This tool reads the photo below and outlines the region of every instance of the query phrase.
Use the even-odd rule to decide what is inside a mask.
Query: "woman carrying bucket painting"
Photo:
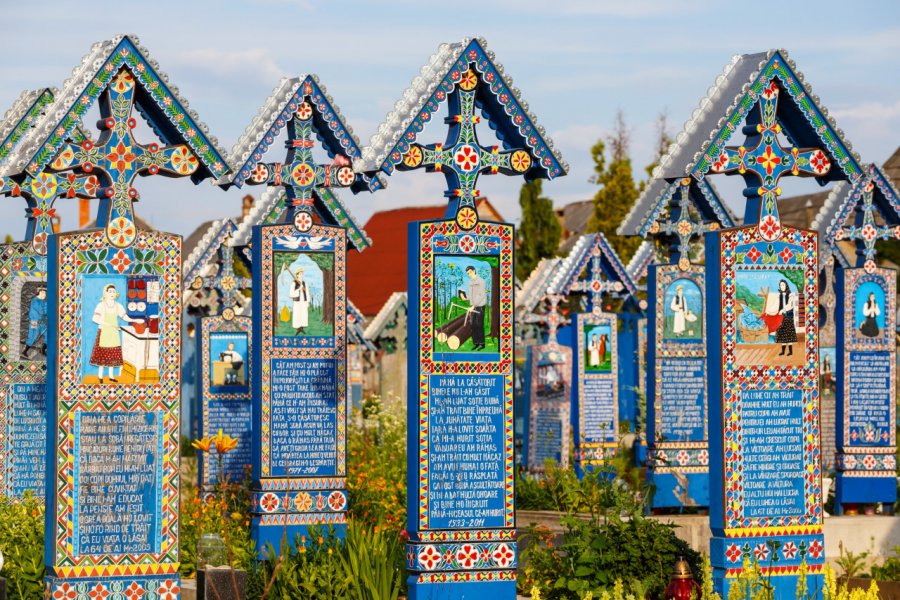
[[[132,323],[141,321],[128,316],[123,305],[116,301],[119,295],[114,284],[107,284],[103,289],[103,294],[93,313],[92,321],[98,325],[98,331],[89,361],[91,365],[97,366],[99,382],[104,384],[104,367],[108,368],[110,382],[117,383],[115,369],[123,365],[119,319]]]
[[[775,331],[775,342],[781,345],[781,350],[778,356],[792,356],[792,346],[797,340],[797,334],[794,322],[794,315],[798,308],[796,295],[790,293],[788,282],[784,279],[779,281],[778,300],[778,314],[782,316],[782,322]]]

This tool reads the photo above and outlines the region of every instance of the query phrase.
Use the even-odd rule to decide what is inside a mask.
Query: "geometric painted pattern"
[[[346,492],[347,411],[346,400],[346,337],[347,333],[346,282],[347,230],[342,227],[312,225],[301,234],[293,224],[262,225],[254,232],[253,261],[259,267],[254,269],[254,338],[259,345],[253,352],[253,361],[260,372],[253,378],[253,388],[259,387],[253,398],[254,423],[259,418],[259,429],[253,431],[253,529],[258,552],[263,553],[262,540],[282,536],[278,527],[303,527],[313,525],[341,525],[345,523],[348,500]],[[272,461],[279,449],[272,447],[274,417],[272,408],[273,384],[272,364],[278,359],[324,359],[334,363],[335,396],[323,399],[335,403],[335,458],[333,474],[321,476],[304,476],[295,473],[277,474]],[[278,273],[274,272],[275,250],[289,248],[300,250],[322,243],[332,249],[334,286],[333,336],[287,338],[289,344],[281,343],[274,331],[277,281]],[[291,415],[292,419],[301,419],[300,415]],[[289,535],[300,533],[295,528]]]
[[[512,279],[513,229],[511,225],[495,223],[479,222],[470,233],[464,232],[455,221],[422,222],[419,226],[420,252],[419,256],[420,312],[419,343],[419,478],[419,530],[429,530],[430,477],[429,452],[431,437],[429,430],[429,376],[436,374],[491,374],[504,376],[504,416],[505,480],[504,499],[505,510],[504,527],[514,527],[513,387],[512,380],[513,342],[513,286],[502,284]],[[432,298],[436,291],[434,285],[434,254],[477,254],[486,251],[496,251],[499,256],[500,282],[500,332],[498,360],[468,361],[443,361],[434,359],[434,323]],[[477,235],[477,241],[470,247],[465,239]]]
[[[27,308],[21,305],[21,292],[25,282],[46,282],[47,260],[46,255],[36,254],[30,242],[18,242],[0,246],[0,496],[12,496],[14,488],[16,475],[13,470],[13,463],[17,449],[13,441],[16,424],[16,407],[12,405],[12,386],[16,384],[34,384],[43,386],[46,380],[46,360],[30,361],[20,352],[20,335],[22,320],[28,318]],[[37,498],[43,498],[43,490],[35,490]]]
[[[618,438],[619,427],[618,378],[615,365],[618,365],[617,314],[601,312],[599,301],[594,307],[594,312],[576,314],[574,321],[577,332],[575,351],[575,358],[577,366],[577,377],[573,392],[576,396],[577,419],[575,460],[586,471],[585,467],[602,467],[617,453],[619,445]],[[609,325],[611,334],[608,341],[612,368],[610,373],[586,373],[584,357],[587,351],[587,341],[585,337],[585,328],[598,325]],[[598,382],[608,381],[610,394],[593,393],[589,406],[586,392],[588,379]],[[611,413],[611,422],[603,423],[595,422],[591,427],[587,419],[596,421],[596,417],[589,417],[588,413],[600,412]],[[590,432],[593,427],[600,435]]]
[[[705,336],[691,341],[675,340],[666,340],[664,333],[666,300],[666,292],[676,280],[687,279],[694,282],[700,290],[701,331],[706,333],[705,286],[705,267],[688,264],[686,271],[675,265],[656,266],[654,321],[655,327],[653,334],[654,355],[653,402],[653,419],[648,421],[648,440],[651,448],[650,455],[655,473],[708,473],[709,457],[707,440],[668,440],[663,436],[665,415],[676,407],[663,405],[663,363],[665,359],[703,359],[703,390],[702,414],[705,421],[707,413],[706,390],[706,349]]]
[[[138,230],[133,248],[153,255],[152,262],[131,261],[122,268],[117,253],[109,252],[103,261],[85,262],[85,252],[97,253],[108,247],[103,230],[61,234],[51,239],[57,244],[51,260],[55,263],[58,280],[56,321],[51,326],[51,337],[56,336],[57,361],[54,366],[55,398],[48,399],[48,410],[56,409],[53,430],[47,434],[55,436],[55,489],[48,484],[48,497],[54,501],[48,507],[48,520],[56,530],[47,536],[55,542],[48,550],[52,574],[61,578],[112,577],[142,574],[164,575],[177,573],[178,562],[180,394],[181,386],[181,237],[170,234]],[[74,465],[77,459],[74,450],[74,427],[79,415],[85,412],[118,412],[155,413],[160,416],[162,432],[161,475],[155,509],[159,519],[159,553],[82,555],[73,553],[77,545],[74,508],[76,501]],[[111,385],[87,385],[82,382],[81,275],[100,265],[112,272],[127,274],[150,268],[161,278],[159,341],[159,378],[158,382]]]
[[[758,246],[771,245],[754,225],[733,229],[722,230],[720,234],[721,264],[721,279],[721,331],[710,335],[722,335],[722,401],[724,427],[722,432],[724,492],[725,496],[724,529],[729,536],[745,531],[765,532],[773,528],[799,528],[821,532],[823,518],[820,455],[818,368],[818,302],[807,302],[804,323],[806,328],[804,361],[802,366],[739,366],[736,361],[738,304],[734,301],[736,269],[768,271],[778,267],[800,269],[803,275],[803,295],[807,298],[818,298],[818,259],[817,234],[783,225],[780,235],[785,251],[758,256]],[[743,460],[742,456],[744,444],[753,442],[741,434],[741,409],[743,392],[750,390],[775,390],[779,389],[800,389],[802,396],[802,464],[808,465],[803,478],[803,514],[747,518],[744,513]]]
[[[855,397],[851,390],[851,355],[858,353],[886,353],[888,372],[886,387],[887,397],[881,405],[888,410],[887,423],[896,423],[896,390],[897,380],[896,353],[896,270],[867,266],[862,268],[842,269],[839,273],[839,280],[843,280],[843,293],[839,295],[843,300],[843,328],[838,339],[840,355],[837,366],[844,365],[839,371],[839,415],[842,415],[836,462],[841,477],[868,477],[892,479],[896,477],[896,428],[892,426],[882,429],[870,422],[853,426],[851,415],[866,400]],[[867,283],[874,283],[884,291],[884,305],[882,309],[884,325],[877,337],[869,337],[861,333],[856,317],[856,300],[858,288]]]

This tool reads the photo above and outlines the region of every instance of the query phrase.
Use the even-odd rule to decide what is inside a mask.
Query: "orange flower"
[[[211,438],[205,437],[194,441],[192,444],[193,447],[204,452],[209,452],[213,439]]]
[[[219,428],[218,434],[211,440],[219,454],[225,454],[238,446],[238,440],[226,434],[223,434],[223,430]]]

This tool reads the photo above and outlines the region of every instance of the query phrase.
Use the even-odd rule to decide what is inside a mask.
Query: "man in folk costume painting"
[[[119,319],[132,323],[141,321],[128,316],[123,305],[115,300],[119,297],[115,284],[107,284],[103,290],[103,294],[93,313],[92,321],[98,325],[98,331],[89,361],[91,365],[97,366],[99,382],[104,384],[104,366],[109,369],[110,382],[117,383],[115,367],[121,368],[123,364]]]
[[[472,310],[472,332],[473,350],[485,349],[484,322],[484,313],[487,300],[486,291],[486,284],[484,280],[477,275],[476,269],[472,266],[467,266],[466,272],[470,279],[468,286],[468,295]]]
[[[304,334],[308,323],[309,294],[307,285],[303,279],[304,271],[298,268],[293,274],[289,296],[292,300],[292,325],[295,329],[297,334]]]
[[[682,285],[676,286],[676,293],[672,300],[670,307],[674,315],[673,324],[673,333],[677,336],[683,336],[686,330],[686,308]]]

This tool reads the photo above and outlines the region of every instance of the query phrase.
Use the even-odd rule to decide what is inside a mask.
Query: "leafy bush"
[[[672,566],[679,557],[685,557],[695,573],[699,572],[700,557],[688,544],[675,536],[672,525],[660,523],[643,517],[646,489],[636,489],[617,474],[631,475],[627,470],[612,464],[609,469],[586,474],[580,482],[571,470],[562,470],[548,465],[545,478],[527,483],[524,491],[527,498],[548,498],[566,514],[560,521],[565,528],[562,546],[554,547],[552,533],[545,529],[532,529],[522,557],[527,566],[519,584],[522,590],[537,590],[541,598],[549,600],[567,599],[580,600],[586,596],[600,597],[611,592],[639,597],[660,595],[670,579]]]
[[[330,528],[327,532],[312,528],[310,541],[304,537],[297,539],[293,545],[282,548],[278,559],[257,562],[248,573],[248,598],[266,598],[270,600],[292,600],[298,598],[313,600],[326,600],[349,597],[351,581],[350,576],[343,567],[340,555],[343,550],[341,542]],[[273,557],[277,554],[270,544],[267,554]]]
[[[248,576],[248,598],[272,600],[317,599],[347,598],[354,600],[396,600],[402,588],[405,577],[404,561],[405,549],[402,539],[383,529],[378,530],[351,522],[348,526],[344,542],[337,538],[333,529],[310,528],[310,540],[305,537],[298,538],[293,545],[283,547],[279,558],[255,563]],[[274,556],[274,550],[270,545],[267,555]]]
[[[351,426],[348,437],[347,484],[349,495],[349,517],[370,527],[381,526],[399,532],[405,528],[406,519],[406,413],[393,414],[384,410],[384,405],[376,395],[366,398],[363,424]]]
[[[28,491],[22,500],[14,500],[0,496],[0,550],[3,554],[5,562],[0,576],[7,578],[8,596],[10,600],[31,600],[42,597],[43,591],[44,562],[43,558],[44,542],[44,506]]]
[[[218,533],[226,544],[228,561],[234,568],[246,570],[250,568],[255,558],[254,544],[250,536],[251,481],[247,470],[243,483],[219,483],[216,494],[203,498],[196,487],[190,483],[182,481],[183,490],[181,508],[180,541],[180,574],[185,577],[192,578],[196,575],[198,542],[203,533]]]

